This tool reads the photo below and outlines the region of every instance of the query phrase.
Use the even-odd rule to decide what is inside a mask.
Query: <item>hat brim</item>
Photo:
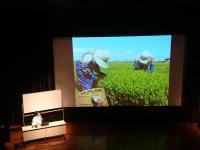
[[[94,58],[95,62],[101,67],[104,68],[108,68],[108,62],[103,61],[101,58],[95,55]]]
[[[145,60],[139,59],[139,62],[143,64],[148,64],[148,60]]]

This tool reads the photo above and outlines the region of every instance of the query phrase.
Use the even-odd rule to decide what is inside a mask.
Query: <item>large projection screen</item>
[[[21,95],[23,96],[23,101],[24,113],[31,113],[31,112],[47,110],[52,109],[61,108],[62,106],[61,90],[53,90],[51,91],[38,92],[34,93],[26,94]]]
[[[74,40],[78,38],[66,37],[57,37],[53,39],[54,59],[54,65],[55,81],[56,89],[61,89],[62,91],[63,101],[64,107],[80,107],[85,105],[77,105],[77,95],[76,86],[76,79],[77,81],[76,72],[75,60],[76,61],[74,50],[81,51],[84,47],[75,47]],[[164,61],[169,64],[168,70],[169,72],[167,81],[168,85],[167,91],[168,93],[167,97],[168,101],[164,104],[158,105],[121,105],[115,105],[118,106],[181,106],[182,86],[183,67],[183,63],[185,44],[185,35],[171,35],[171,45],[168,46],[170,50],[169,57],[163,57],[162,60],[155,60],[159,62],[159,63]],[[84,95],[86,98],[88,97],[87,90],[81,91],[83,95],[82,97],[84,102]],[[121,50],[121,55],[127,50]],[[130,63],[133,64],[134,60],[133,58]],[[126,87],[126,83],[124,81],[124,87]],[[166,68],[160,68],[161,71]],[[115,106],[113,105],[104,105],[107,106]],[[96,90],[101,93],[98,88]],[[113,63],[112,60],[109,65]],[[84,106],[90,106],[89,104]],[[127,54],[132,54],[131,52]],[[105,93],[108,91],[104,91]],[[162,51],[162,49],[159,50]],[[126,99],[126,97],[123,98]],[[133,36],[136,37],[138,36]],[[95,37],[98,38],[100,37]],[[105,71],[107,74],[106,70]]]

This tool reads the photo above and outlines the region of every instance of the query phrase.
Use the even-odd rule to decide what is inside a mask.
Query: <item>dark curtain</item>
[[[91,33],[98,36],[98,34],[104,35],[105,34],[114,35],[115,31],[119,29],[119,35],[135,33],[160,33],[163,29],[163,33],[169,33],[177,31],[185,31],[188,36],[187,41],[187,45],[185,53],[183,89],[183,103],[186,120],[197,121],[200,117],[200,96],[199,79],[200,75],[199,66],[200,57],[199,52],[200,47],[199,46],[200,40],[198,32],[195,30],[199,29],[199,24],[196,24],[196,18],[191,16],[184,16],[179,21],[172,15],[167,16],[170,20],[165,19],[157,19],[160,17],[152,16],[147,22],[142,20],[146,20],[145,15],[141,18],[136,14],[132,13],[124,14],[119,12],[119,15],[108,15],[99,13],[96,19],[96,26],[93,24],[87,27],[82,25],[81,19],[81,15],[74,16],[70,15],[64,15],[59,18],[56,15],[49,18],[49,14],[45,14],[42,12],[34,13],[26,11],[21,13],[13,13],[2,19],[1,24],[2,25],[1,29],[6,29],[4,34],[1,35],[5,40],[1,46],[1,57],[0,61],[1,67],[1,85],[2,89],[1,91],[0,120],[5,120],[11,124],[22,124],[22,94],[50,90],[54,89],[53,52],[51,34],[67,36],[66,35],[87,34]],[[124,21],[128,24],[122,23],[117,25],[119,19]],[[135,16],[138,21],[135,25],[134,19],[130,19]],[[102,20],[105,20],[109,22],[105,25]],[[115,23],[111,18],[115,17]],[[154,20],[159,20],[154,23],[151,19]],[[187,21],[189,25],[183,24]],[[85,14],[88,19],[87,13]],[[148,28],[146,28],[147,24],[148,23]],[[146,31],[151,30],[151,32]]]
[[[1,57],[0,61],[1,67],[1,103],[0,107],[1,111],[0,115],[3,120],[11,125],[14,124],[22,124],[22,94],[42,91],[51,90],[55,89],[54,82],[53,55],[52,40],[49,35],[48,24],[48,18],[47,14],[41,13],[36,13],[25,11],[27,12],[19,12],[8,14],[2,22],[5,23],[5,36],[1,36],[4,38],[3,44],[1,48]]]
[[[198,34],[189,34],[187,40],[187,45],[186,45],[184,70],[183,87],[183,105],[185,109],[185,115],[186,119],[184,119],[192,122],[200,120],[200,75],[199,64],[200,66],[200,55],[199,50],[200,52],[200,47],[199,42],[200,44],[200,39]]]
[[[3,84],[4,89],[2,102],[4,102],[4,115],[7,120],[10,124],[22,124],[22,94],[35,92],[51,90],[55,89],[54,86],[54,81],[53,58],[53,54],[51,45],[52,41],[44,38],[38,37],[33,38],[28,38],[28,40],[22,40],[27,42],[25,43],[20,43],[23,45],[20,45],[22,49],[17,51],[13,54],[7,53],[6,57],[10,58],[9,62],[6,65],[5,70],[6,68]]]

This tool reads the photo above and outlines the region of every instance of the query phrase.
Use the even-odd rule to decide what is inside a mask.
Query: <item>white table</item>
[[[37,139],[49,137],[61,135],[65,135],[66,133],[66,124],[64,120],[62,120],[58,121],[50,122],[49,125],[45,126],[43,126],[36,128],[32,128],[32,126],[31,125],[27,126],[24,126],[22,127],[23,135],[24,142]]]

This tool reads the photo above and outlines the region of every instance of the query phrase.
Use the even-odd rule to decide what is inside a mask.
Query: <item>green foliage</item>
[[[106,95],[110,105],[116,105],[120,106],[129,105],[134,105],[155,106],[164,106],[168,104],[168,98],[169,76],[169,63],[167,62],[161,62],[155,63],[156,69],[155,73],[146,72],[141,70],[134,70],[133,68],[133,64],[130,62],[114,62],[110,64],[108,69],[102,69],[103,72],[106,73],[106,77],[98,82],[98,87],[104,88],[106,93]]]

